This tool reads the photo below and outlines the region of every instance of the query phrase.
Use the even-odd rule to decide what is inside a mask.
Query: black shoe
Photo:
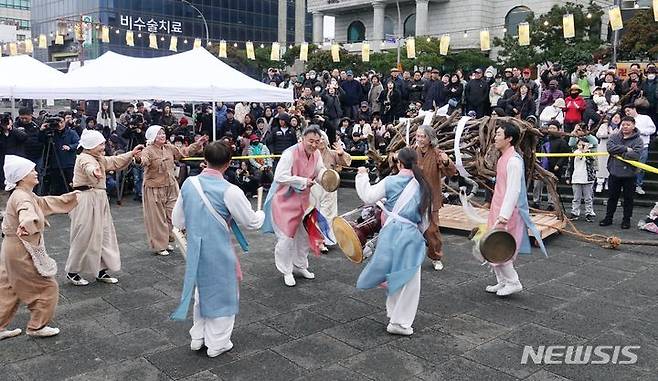
[[[621,225],[621,229],[630,229],[630,221],[622,221]]]
[[[576,215],[572,213],[571,214],[569,218],[572,221],[578,221],[579,219],[579,215]]]
[[[537,209],[541,209],[541,207],[539,203],[535,202],[534,201],[531,205],[531,208]]]
[[[592,221],[593,223],[594,216],[592,215],[586,215],[585,218],[586,221],[591,223]]]
[[[605,218],[599,222],[599,226],[608,226],[612,225],[612,220],[610,219]]]

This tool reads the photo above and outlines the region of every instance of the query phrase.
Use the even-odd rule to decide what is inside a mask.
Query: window
[[[393,37],[396,35],[397,31],[395,27],[395,23],[391,17],[385,16],[384,21],[384,38]]]
[[[404,31],[403,32],[404,37],[406,37],[415,36],[416,32],[416,13],[409,15],[404,22],[403,27]]]
[[[347,35],[347,39],[349,43],[361,42],[365,40],[366,30],[364,24],[358,20],[351,23],[348,28]]]
[[[507,14],[505,19],[506,35],[511,36],[518,36],[518,24],[527,21],[529,17],[534,17],[533,12],[527,7],[523,6],[519,6],[511,9]]]

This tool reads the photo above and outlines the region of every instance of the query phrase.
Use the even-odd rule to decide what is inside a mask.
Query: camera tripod
[[[122,206],[122,202],[125,185],[126,179],[128,175],[132,173],[132,169],[135,163],[131,162],[122,172],[121,180],[119,186],[117,190],[117,204]],[[128,146],[127,144],[128,149],[133,146],[134,140],[133,136],[129,139]]]
[[[50,155],[52,154],[54,157],[59,170],[59,175],[61,176],[66,192],[70,192],[71,189],[69,185],[68,180],[61,166],[61,164],[55,148],[55,145],[53,139],[53,135],[48,134],[47,140],[42,152],[43,164],[42,171],[39,176],[39,181],[38,194],[43,196],[44,195],[45,182],[45,178],[50,168]]]

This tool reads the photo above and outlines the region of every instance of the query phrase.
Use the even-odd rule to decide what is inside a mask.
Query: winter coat
[[[465,88],[464,95],[464,99],[466,104],[470,107],[477,107],[488,102],[488,97],[489,87],[484,79],[474,79],[469,81]]]
[[[379,101],[379,96],[383,90],[383,86],[380,82],[377,86],[371,85],[370,89],[367,95],[367,100],[373,113],[376,112],[381,112],[381,104]]]
[[[55,131],[53,137],[53,145],[49,160],[49,166],[53,168],[74,168],[76,159],[76,152],[79,142],[79,135],[72,129],[66,126],[64,129]],[[45,132],[41,131],[40,138],[43,143],[48,142],[48,137]],[[65,145],[71,148],[66,151],[61,148]]]
[[[344,94],[341,98],[341,106],[353,106],[358,105],[361,99],[362,95],[362,89],[361,85],[358,81],[354,80],[346,80],[341,83],[340,86],[343,90]]]
[[[578,96],[576,98],[572,98],[571,95],[564,99],[566,104],[565,117],[565,123],[580,123],[583,119],[583,114],[587,106],[585,101],[582,97]]]
[[[632,135],[626,138],[623,135],[620,130],[609,137],[607,144],[607,150],[610,155],[608,161],[608,170],[611,175],[618,177],[634,177],[637,171],[635,167],[616,158],[616,156],[620,156],[625,159],[638,161],[644,146],[643,142],[637,129],[635,129]]]

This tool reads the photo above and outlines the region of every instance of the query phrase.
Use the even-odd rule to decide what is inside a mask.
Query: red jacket
[[[586,102],[582,97],[578,96],[575,99],[569,96],[565,98],[566,108],[565,115],[564,119],[565,123],[578,123],[582,121],[582,116],[586,108]]]

